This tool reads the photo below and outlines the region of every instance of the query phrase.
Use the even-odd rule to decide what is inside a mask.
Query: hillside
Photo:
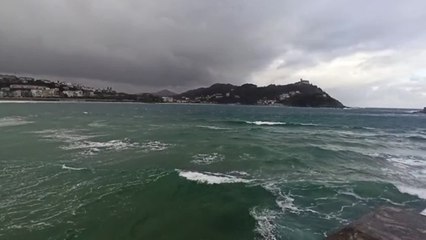
[[[171,91],[166,89],[159,91],[151,94],[155,95],[153,96],[166,97],[171,97],[177,95],[177,93]]]
[[[191,90],[178,95],[176,97],[193,102],[206,102],[222,104],[246,104],[250,105],[255,104],[261,104],[265,105],[270,104],[281,104],[289,106],[306,107],[321,107],[344,108],[343,104],[329,95],[320,88],[311,84],[307,81],[301,80],[302,81],[286,85],[271,85],[264,87],[259,87],[253,84],[245,84],[240,86],[236,86],[231,84],[214,84],[210,87]]]

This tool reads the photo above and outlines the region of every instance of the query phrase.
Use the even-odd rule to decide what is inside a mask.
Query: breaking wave
[[[76,171],[89,170],[86,168],[79,168],[66,166],[64,163],[62,166],[62,169],[71,170]]]
[[[295,123],[287,122],[269,121],[245,121],[244,123],[252,125],[261,126],[291,126],[298,127],[296,126],[303,127],[307,127],[311,126],[311,127],[315,126],[319,126],[318,124],[308,123]]]
[[[256,207],[255,207],[250,210],[250,215],[254,218],[256,222],[256,226],[255,231],[261,236],[263,240],[276,240],[277,230],[278,226],[275,224],[277,216],[279,213],[275,211],[267,209],[260,209]]]
[[[420,188],[404,185],[400,185],[396,184],[397,189],[402,193],[406,193],[426,200],[426,189],[422,188]]]
[[[59,141],[63,143],[63,145],[59,147],[64,150],[79,150],[82,155],[90,156],[95,155],[102,151],[122,151],[130,149],[139,149],[144,152],[157,151],[162,151],[168,148],[171,145],[157,141],[150,141],[143,143],[134,142],[127,138],[121,139],[116,139],[105,141],[93,140],[100,135],[81,134],[75,130],[59,129],[57,130],[47,129],[49,130],[38,131],[34,133],[40,134],[43,139]]]
[[[191,181],[194,181],[198,183],[211,184],[218,184],[239,183],[247,183],[251,182],[251,180],[245,179],[230,175],[217,173],[206,172],[200,173],[202,172],[187,171],[176,169],[177,173],[178,171],[179,176]]]
[[[204,125],[200,125],[196,127],[203,128],[214,130],[228,130],[231,128],[220,127],[216,126]]]

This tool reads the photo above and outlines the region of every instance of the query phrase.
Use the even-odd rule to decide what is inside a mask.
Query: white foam
[[[223,161],[225,159],[224,155],[217,153],[212,153],[210,154],[198,154],[193,156],[193,160],[191,162],[195,164],[202,165],[208,165],[219,162]]]
[[[270,126],[275,125],[287,125],[287,123],[285,122],[279,122],[263,121],[247,121],[245,122],[249,124],[260,125],[266,125]]]
[[[242,171],[232,171],[229,173],[242,176],[249,176],[251,175],[246,172]]]
[[[218,126],[202,125],[198,125],[200,126],[196,126],[200,128],[205,128],[213,130],[228,130],[231,128],[218,127]]]
[[[62,169],[71,170],[77,171],[86,170],[86,168],[78,168],[66,166],[64,163],[62,166]]]
[[[67,150],[88,149],[92,149],[95,151],[100,151],[98,150],[103,149],[114,150],[119,151],[134,147],[137,147],[138,145],[137,143],[133,143],[129,141],[126,139],[122,140],[112,140],[105,142],[87,141],[83,141],[74,143],[67,146],[62,147],[62,149]]]
[[[403,185],[396,185],[396,186],[401,193],[406,193],[411,195],[416,196],[423,199],[426,199],[426,189]]]
[[[246,179],[240,178],[230,175],[223,174],[217,173],[204,172],[204,173],[189,171],[180,170],[176,169],[176,170],[179,174],[179,176],[188,179],[186,180],[194,181],[199,183],[212,184],[217,184],[238,183],[248,183],[251,181]]]
[[[426,209],[424,210],[419,214],[426,216]]]
[[[142,151],[162,151],[168,149],[170,146],[170,144],[163,143],[159,141],[149,141],[139,146],[144,150]]]
[[[263,184],[262,187],[272,193],[276,198],[275,203],[280,207],[283,212],[289,211],[293,213],[300,213],[301,211],[294,203],[294,198],[291,197],[290,194],[284,194],[279,187],[274,183],[266,183],[268,184]]]
[[[47,129],[45,130],[40,131],[36,131],[33,133],[41,134],[42,138],[55,140],[59,140],[63,142],[72,143],[74,142],[86,140],[97,136],[95,135],[87,135],[77,134],[75,130],[63,129]]]
[[[22,117],[3,117],[5,118],[0,118],[0,127],[6,127],[17,126],[29,124],[34,122],[30,121],[29,121]]]
[[[89,123],[88,126],[91,127],[99,128],[101,127],[105,127],[108,125],[102,121],[94,121],[96,122]]]
[[[259,210],[259,209],[255,207],[250,210],[250,214],[256,221],[256,227],[255,231],[261,235],[262,239],[267,240],[275,240],[277,239],[276,235],[277,227],[275,223],[274,223],[277,215],[278,214],[274,211],[266,209]]]

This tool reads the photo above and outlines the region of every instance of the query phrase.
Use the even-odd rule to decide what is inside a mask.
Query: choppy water
[[[413,114],[406,110],[362,109],[348,109],[344,110],[246,106],[73,103],[0,103],[0,239],[323,239],[325,235],[378,206],[389,205],[412,208],[419,212],[426,208],[426,115]]]

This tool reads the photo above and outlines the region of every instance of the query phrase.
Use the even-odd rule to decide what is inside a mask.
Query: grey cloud
[[[356,51],[398,48],[414,41],[421,42],[425,39],[423,32],[426,21],[426,2],[421,0],[405,1],[349,1],[320,0],[314,1],[252,0],[218,1],[180,0],[148,1],[132,0],[115,1],[111,0],[42,0],[38,1],[24,0],[3,0],[0,4],[0,72],[23,72],[32,74],[51,75],[67,78],[94,79],[150,88],[174,87],[180,89],[220,82],[242,83],[249,80],[251,74],[267,66],[279,56],[287,61],[280,68],[302,68]]]

